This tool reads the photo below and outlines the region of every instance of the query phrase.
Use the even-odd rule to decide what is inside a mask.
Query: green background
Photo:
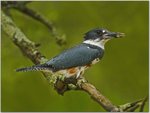
[[[105,47],[105,54],[103,60],[99,63],[87,70],[85,74],[86,79],[93,84],[107,97],[116,105],[124,104],[126,103],[135,101],[148,95],[148,24],[148,2],[123,2],[119,1],[113,2],[108,2],[101,1],[97,2],[32,2],[28,4],[28,6],[44,15],[47,19],[52,20],[60,33],[66,35],[67,39],[67,46],[59,47],[56,43],[49,30],[44,25],[33,19],[15,10],[11,10],[11,12],[13,19],[17,25],[26,35],[29,39],[37,43],[42,43],[39,49],[47,58],[51,58],[61,52],[63,49],[71,47],[83,41],[84,33],[91,29],[99,27],[106,28],[111,31],[125,32],[126,36],[125,38],[115,39],[108,42]],[[2,111],[73,111],[104,111],[102,107],[92,100],[85,92],[77,91],[71,91],[66,93],[62,96],[58,95],[54,89],[50,86],[40,72],[15,73],[17,72],[13,71],[17,68],[33,65],[33,63],[21,53],[19,49],[14,45],[6,34],[2,31],[2,78],[2,99],[1,97],[2,104]],[[148,111],[148,105],[147,103],[145,111]]]

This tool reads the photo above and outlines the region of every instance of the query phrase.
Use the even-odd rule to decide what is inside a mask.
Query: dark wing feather
[[[103,55],[103,50],[101,48],[93,46],[91,46],[87,44],[81,44],[65,51],[52,59],[45,64],[53,68],[53,71],[57,71],[63,69],[72,68],[70,67],[84,66],[91,63],[95,58],[99,58],[100,56],[100,59]]]

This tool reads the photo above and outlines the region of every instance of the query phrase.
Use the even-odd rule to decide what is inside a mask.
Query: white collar
[[[105,43],[109,40],[104,40],[104,39],[100,41],[88,40],[83,41],[83,43],[89,44],[92,45],[97,46],[103,49],[104,49],[104,47]]]

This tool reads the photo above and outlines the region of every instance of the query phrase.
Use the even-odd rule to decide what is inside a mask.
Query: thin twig
[[[138,111],[143,112],[144,111],[144,107],[146,102],[147,102],[148,98],[148,96],[144,98],[141,104],[140,110]]]

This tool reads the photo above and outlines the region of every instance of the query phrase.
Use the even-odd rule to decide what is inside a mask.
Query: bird
[[[112,39],[117,38],[124,37],[125,35],[124,33],[118,32],[111,32],[104,28],[94,28],[96,29],[92,29],[85,33],[83,42],[75,46],[64,51],[52,58],[46,62],[42,64],[39,64],[28,67],[20,68],[16,69],[17,72],[37,71],[43,71],[50,72],[53,74],[57,73],[58,74],[64,75],[67,78],[75,77],[76,78],[80,78],[88,68],[97,63],[103,58],[105,49],[105,43]]]

